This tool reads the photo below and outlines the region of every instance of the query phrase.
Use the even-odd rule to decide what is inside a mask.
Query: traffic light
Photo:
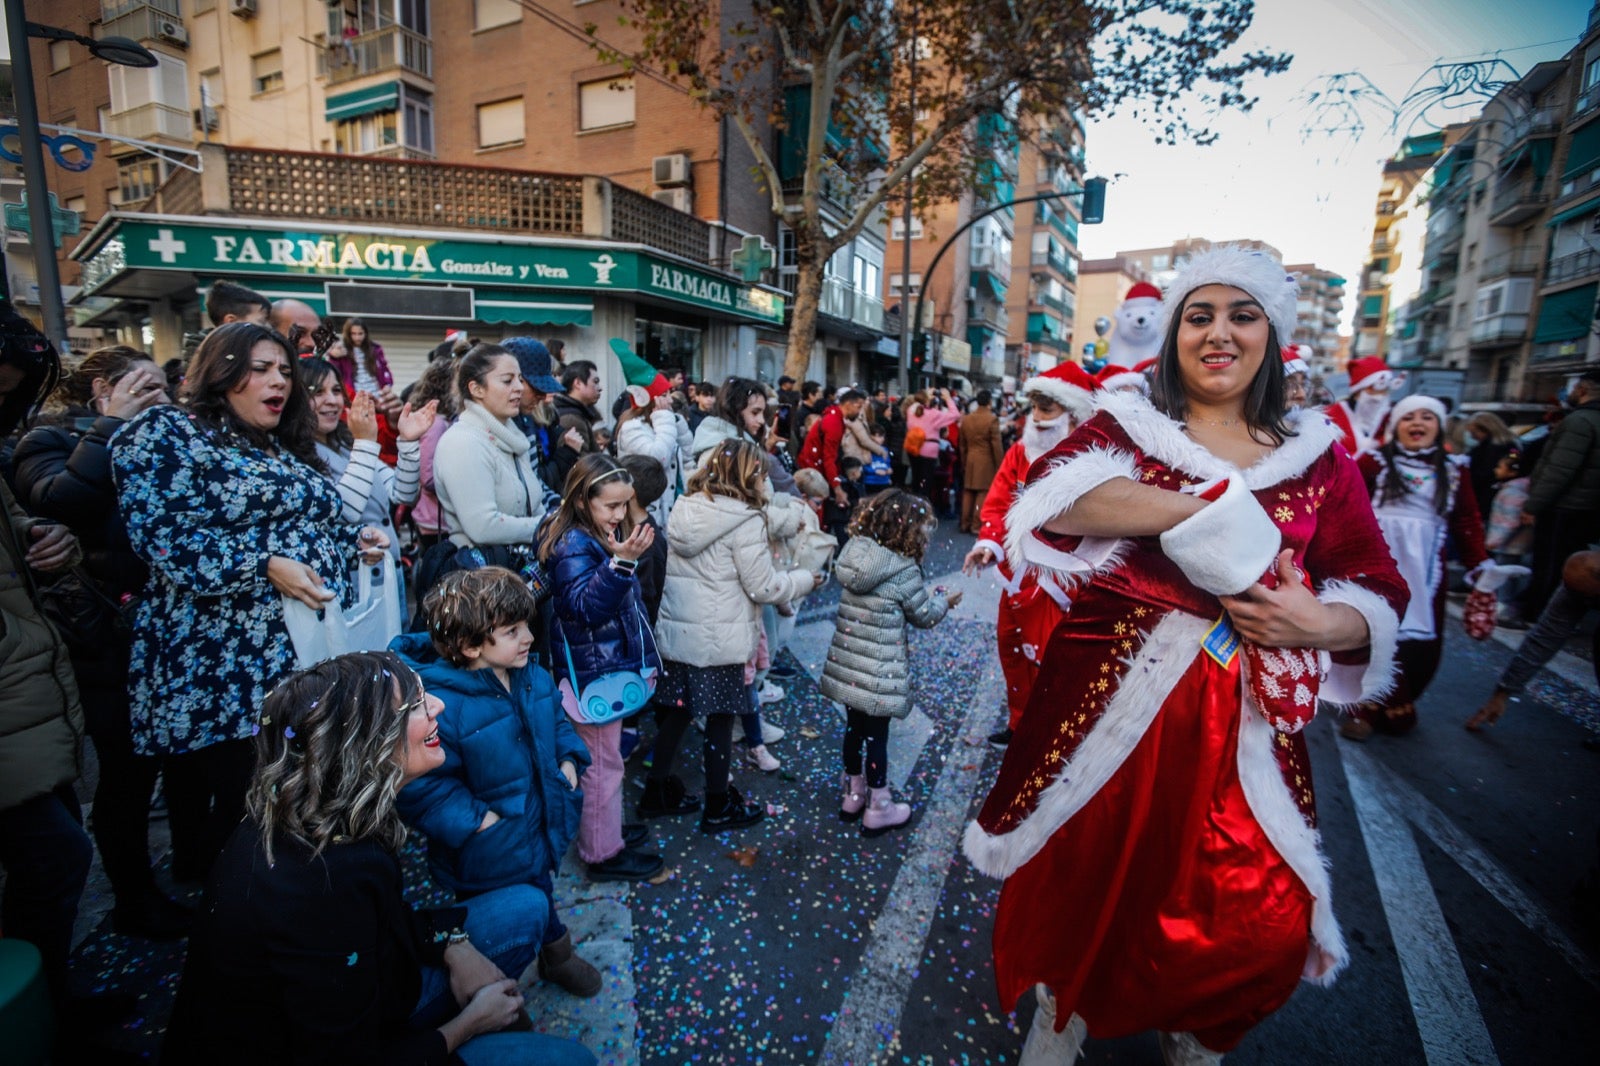
[[[921,370],[925,368],[927,358],[928,338],[926,333],[919,331],[912,335],[911,351],[909,367],[914,370]]]
[[[1093,177],[1085,180],[1082,207],[1082,223],[1087,224],[1103,223],[1108,179],[1101,177]]]

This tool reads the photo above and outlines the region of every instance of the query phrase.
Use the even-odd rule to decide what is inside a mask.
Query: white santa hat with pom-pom
[[[1167,286],[1162,306],[1162,330],[1166,331],[1190,294],[1206,285],[1226,285],[1242,290],[1259,302],[1276,332],[1281,345],[1293,337],[1297,316],[1298,280],[1287,272],[1280,260],[1268,253],[1238,245],[1226,244],[1214,246],[1191,256]]]

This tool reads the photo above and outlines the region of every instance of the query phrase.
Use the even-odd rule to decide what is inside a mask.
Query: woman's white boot
[[[1019,1066],[1072,1066],[1082,1052],[1082,1047],[1086,1037],[1086,1022],[1074,1013],[1060,1032],[1054,1030],[1057,1016],[1055,999],[1042,984],[1035,986],[1038,1006],[1019,1061]]]
[[[1162,1055],[1167,1066],[1213,1066],[1223,1061],[1223,1054],[1204,1047],[1191,1032],[1163,1032],[1158,1033]]]

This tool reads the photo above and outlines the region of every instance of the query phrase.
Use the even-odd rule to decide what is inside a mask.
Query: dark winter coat
[[[609,567],[610,556],[602,544],[587,532],[573,528],[557,542],[545,563],[553,587],[550,633],[552,671],[558,680],[568,680],[568,651],[577,677],[577,692],[598,676],[625,670],[660,669],[661,663],[637,576],[626,576]]]
[[[85,568],[107,594],[115,598],[142,590],[148,576],[147,564],[134,552],[117,505],[117,492],[112,475],[109,439],[125,422],[112,416],[97,416],[86,408],[69,410],[67,417],[57,423],[37,426],[24,436],[14,452],[14,480],[20,504],[35,517],[62,523],[75,533],[83,550]]]
[[[440,658],[425,634],[408,634],[397,637],[390,647],[416,668],[428,692],[445,703],[437,721],[445,763],[401,790],[397,807],[404,820],[428,836],[430,868],[438,881],[457,892],[478,893],[552,874],[576,835],[582,805],[582,791],[569,788],[559,766],[571,760],[581,772],[591,760],[562,708],[549,674],[534,665],[510,671],[511,691],[505,690],[491,669],[467,670]],[[501,819],[481,832],[476,831],[490,809]]]
[[[635,573],[652,630],[658,617],[663,593],[666,567],[669,554],[669,547],[664,528],[647,515],[644,521],[655,530],[655,539],[645,553],[639,557]]]
[[[1552,431],[1531,477],[1529,496],[1524,508],[1526,512],[1538,516],[1552,510],[1590,512],[1600,511],[1600,401],[1592,401],[1570,412]]]

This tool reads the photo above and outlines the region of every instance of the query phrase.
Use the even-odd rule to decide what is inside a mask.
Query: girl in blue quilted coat
[[[592,996],[602,988],[599,971],[575,954],[570,935],[559,918],[553,901],[554,875],[575,835],[584,796],[577,784],[590,756],[561,708],[549,675],[529,660],[536,603],[521,577],[501,567],[449,573],[430,590],[421,607],[428,634],[404,634],[390,646],[416,668],[428,692],[444,704],[437,720],[444,764],[403,787],[397,801],[402,819],[427,835],[430,872],[462,900],[513,885],[530,884],[546,895],[550,919],[544,929],[527,931],[540,942],[539,975],[576,995]]]
[[[643,826],[623,826],[621,793],[624,769],[620,748],[622,716],[642,708],[660,673],[661,663],[635,571],[639,560],[655,540],[650,523],[633,524],[628,507],[634,496],[631,474],[609,455],[593,454],[581,457],[567,476],[560,506],[539,532],[538,554],[549,575],[552,591],[549,626],[551,664],[561,698],[593,760],[584,780],[584,806],[577,847],[592,880],[642,880],[657,874],[664,864],[659,855],[636,850],[649,836]],[[608,720],[597,723],[586,709],[596,701],[606,706]],[[635,689],[629,694],[623,681],[631,681]]]

